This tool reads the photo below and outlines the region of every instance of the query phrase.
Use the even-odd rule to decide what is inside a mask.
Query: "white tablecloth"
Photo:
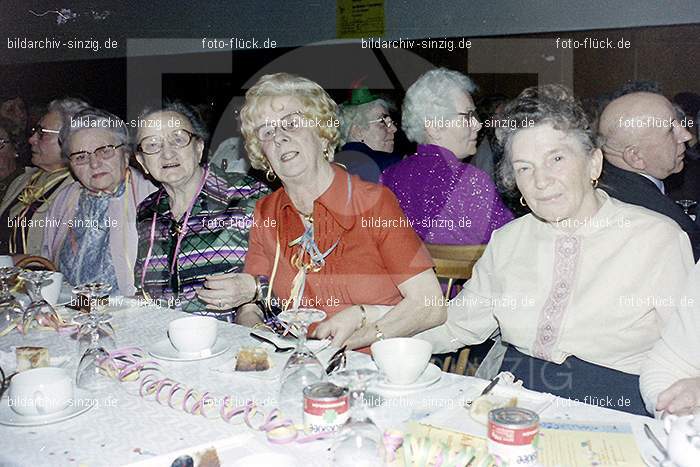
[[[128,393],[123,386],[116,384],[110,390],[96,397],[98,406],[79,416],[60,423],[36,427],[16,427],[0,426],[0,466],[74,465],[95,466],[112,466],[139,462],[186,448],[229,438],[240,457],[253,453],[276,452],[294,456],[302,466],[329,466],[329,440],[300,445],[275,446],[268,443],[262,433],[252,431],[244,425],[230,425],[221,420],[210,420],[180,412]],[[214,372],[211,368],[233,365],[233,358],[239,346],[257,344],[248,335],[249,329],[221,322],[219,338],[233,343],[232,349],[219,357],[197,362],[162,362],[164,373],[171,378],[199,389],[213,391],[217,396],[232,395],[240,400],[253,399],[260,401],[274,399],[279,384],[239,374]],[[389,427],[401,428],[403,422],[443,414],[458,401],[473,398],[485,385],[486,381],[444,373],[439,382],[425,390],[397,399],[389,399],[385,407],[375,411],[375,420],[382,429]],[[184,315],[177,312],[155,307],[132,307],[113,311],[113,322],[118,346],[139,346],[143,348],[164,338],[168,322]],[[642,433],[643,422],[650,423],[657,433],[661,433],[660,425],[652,419],[587,405],[558,400],[542,413],[542,418],[586,421],[631,422],[643,451],[655,452]],[[0,339],[0,351],[10,352],[15,345],[32,345],[48,347],[52,356],[72,355],[70,370],[74,371],[77,364],[77,343],[67,336],[51,331],[33,331],[25,337],[15,331]],[[353,353],[351,360],[352,366],[369,364],[369,356]],[[287,354],[275,355],[275,362],[281,364]],[[456,409],[455,416],[465,417],[464,409]]]

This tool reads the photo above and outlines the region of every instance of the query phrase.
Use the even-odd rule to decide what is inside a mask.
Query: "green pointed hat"
[[[380,97],[374,94],[366,86],[361,88],[357,88],[352,90],[350,100],[342,104],[345,105],[360,105],[372,102],[376,100],[380,99]]]

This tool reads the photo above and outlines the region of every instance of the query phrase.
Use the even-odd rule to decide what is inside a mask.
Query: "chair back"
[[[425,244],[435,264],[435,268],[436,276],[440,279],[447,279],[447,289],[445,292],[445,298],[451,298],[453,288],[455,281],[467,280],[471,277],[472,271],[474,266],[485,250],[486,245],[457,245],[435,244]]]
[[[435,265],[436,276],[440,279],[447,279],[447,286],[444,296],[449,300],[452,296],[452,291],[456,281],[468,280],[472,274],[473,267],[484,252],[486,245],[457,245],[435,244],[426,244]],[[465,375],[469,362],[469,347],[465,347],[455,352],[433,357],[433,362],[441,366],[442,371]]]
[[[55,272],[57,269],[55,265],[49,260],[41,256],[27,256],[16,262],[16,266],[20,268],[30,269],[47,270]]]

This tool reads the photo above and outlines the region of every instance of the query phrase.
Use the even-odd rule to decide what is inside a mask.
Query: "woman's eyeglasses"
[[[72,164],[76,166],[80,166],[87,165],[90,161],[90,157],[94,155],[103,161],[110,159],[115,155],[117,149],[118,149],[125,145],[123,143],[118,145],[107,145],[96,148],[93,152],[81,151],[70,154],[69,158]]]
[[[38,134],[39,138],[43,138],[46,134],[53,134],[58,135],[60,132],[60,130],[48,129],[42,127],[41,125],[37,124],[31,130],[31,134]]]
[[[185,129],[176,129],[168,134],[166,139],[159,135],[149,136],[142,139],[138,144],[137,151],[147,155],[153,155],[161,152],[164,146],[165,140],[172,146],[178,148],[183,148],[188,146],[194,137],[199,137],[199,136]]]
[[[275,136],[278,128],[282,129],[285,133],[292,133],[298,131],[302,126],[302,122],[303,116],[302,112],[298,111],[289,114],[283,117],[278,122],[268,122],[256,128],[255,133],[257,138],[262,142],[271,141]]]
[[[395,124],[395,123],[391,117],[391,116],[387,114],[382,114],[379,118],[372,120],[371,120],[367,123],[377,123],[381,122],[382,123],[388,128]]]
[[[468,122],[472,122],[471,121],[473,118],[477,123],[481,123],[476,110],[469,110],[466,112],[458,112],[457,115],[462,117],[462,118]]]

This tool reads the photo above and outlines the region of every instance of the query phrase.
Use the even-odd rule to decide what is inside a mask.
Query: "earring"
[[[519,200],[519,201],[521,205],[521,206],[526,207],[527,207],[527,205],[523,196],[521,195],[520,199]]]
[[[597,179],[592,179],[591,182],[591,184],[594,189],[598,187],[599,183],[599,180]]]
[[[266,173],[266,177],[267,181],[271,183],[275,181],[276,177],[277,179],[275,172],[270,168],[272,167],[268,167]]]
[[[325,148],[323,151],[323,155],[324,159],[328,162],[331,162],[331,157],[328,148]]]

